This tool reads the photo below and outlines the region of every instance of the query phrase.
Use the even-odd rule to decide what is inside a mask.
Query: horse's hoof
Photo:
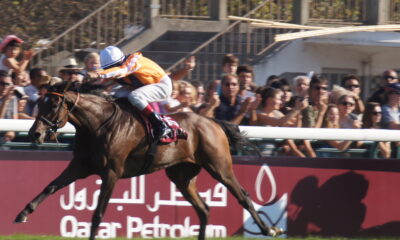
[[[278,227],[272,226],[274,227],[270,227],[269,232],[269,234],[268,235],[272,237],[277,237],[285,233],[286,232],[282,229]]]
[[[14,223],[23,223],[27,222],[27,218],[28,220],[27,216],[19,215],[18,215],[14,221]]]

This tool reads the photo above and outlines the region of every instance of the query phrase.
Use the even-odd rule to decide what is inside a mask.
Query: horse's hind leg
[[[81,165],[76,161],[72,160],[66,169],[55,179],[38,195],[30,202],[26,205],[24,209],[18,214],[14,221],[14,222],[19,223],[27,221],[27,215],[32,213],[42,201],[46,199],[50,195],[54,193],[60,189],[68,185],[78,179],[81,178],[87,177],[88,175],[83,169]]]
[[[213,162],[219,164],[208,164],[203,167],[218,181],[224,184],[235,197],[239,202],[251,215],[254,220],[261,230],[264,235],[268,235],[275,236],[281,233],[274,227],[269,228],[265,224],[261,219],[259,215],[255,209],[250,198],[248,194],[239,183],[234,174],[232,167],[230,153],[228,153],[223,157]],[[226,159],[223,162],[222,159]]]
[[[117,181],[119,179],[113,170],[109,169],[107,169],[104,173],[100,175],[102,180],[101,190],[98,199],[98,203],[94,213],[93,214],[90,235],[90,240],[94,240],[96,235],[97,230],[101,222],[106,209]]]
[[[180,163],[182,164],[175,165],[166,169],[166,172],[170,180],[175,183],[177,187],[182,193],[186,200],[190,202],[195,209],[199,217],[200,221],[200,226],[198,240],[205,240],[206,227],[208,220],[209,208],[204,201],[200,196],[197,190],[195,183],[196,182],[194,178],[197,176],[200,171],[200,166],[188,163]]]

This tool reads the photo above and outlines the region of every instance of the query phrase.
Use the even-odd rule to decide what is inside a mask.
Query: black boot
[[[167,138],[171,136],[172,132],[171,128],[165,123],[157,113],[153,112],[150,114],[149,114],[148,118],[153,128],[154,133],[154,137],[156,141],[159,141],[160,139]]]

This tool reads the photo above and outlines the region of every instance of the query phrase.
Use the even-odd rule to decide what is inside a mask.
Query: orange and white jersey
[[[166,75],[165,71],[156,63],[150,59],[143,56],[141,52],[136,52],[128,57],[121,66],[114,67],[109,69],[99,71],[100,78],[113,78],[118,79],[123,78],[129,80],[126,77],[132,74],[144,85],[150,84],[157,83]]]

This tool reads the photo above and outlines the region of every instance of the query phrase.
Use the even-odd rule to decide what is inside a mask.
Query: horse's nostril
[[[38,132],[34,132],[29,134],[31,138],[32,141],[34,141],[38,139],[39,137],[40,139],[41,134]]]
[[[34,134],[35,139],[39,138],[41,135],[40,133],[36,132]]]

